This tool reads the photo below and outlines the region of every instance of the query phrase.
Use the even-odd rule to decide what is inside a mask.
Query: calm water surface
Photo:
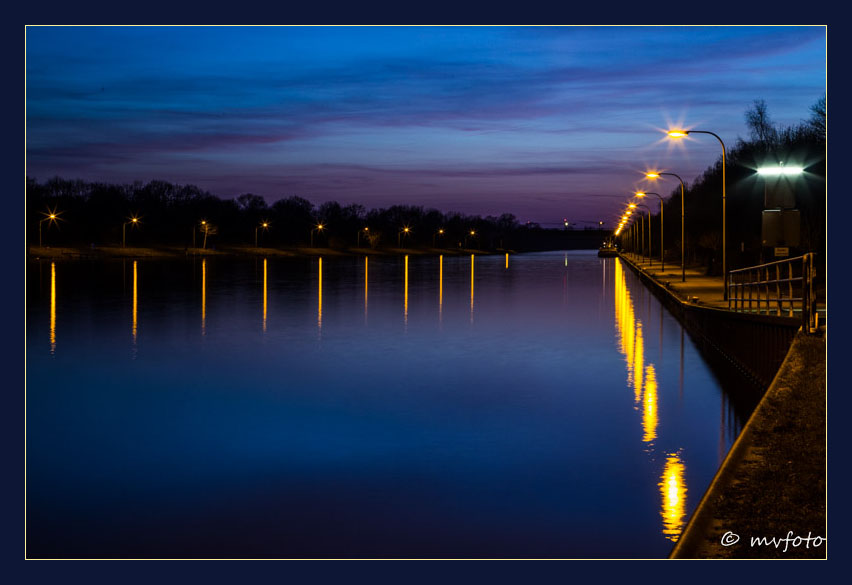
[[[187,558],[446,557],[666,557],[749,412],[735,412],[718,380],[683,329],[622,263],[583,251],[504,256],[375,258],[132,260],[99,263],[39,261],[30,265],[27,290],[27,537],[28,557],[183,557]]]

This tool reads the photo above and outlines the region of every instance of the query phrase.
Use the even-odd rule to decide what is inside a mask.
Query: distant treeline
[[[310,245],[343,249],[357,246],[377,248],[398,247],[428,247],[488,250],[537,250],[571,248],[595,248],[601,244],[607,233],[597,229],[585,230],[546,229],[535,223],[522,224],[511,214],[484,217],[443,212],[418,206],[401,205],[369,210],[358,204],[343,205],[333,201],[316,206],[305,198],[294,196],[283,198],[270,205],[260,196],[248,193],[229,200],[219,198],[192,185],[177,185],[162,181],[119,185],[53,178],[43,183],[27,179],[28,242],[37,244],[39,223],[52,211],[60,211],[59,222],[42,222],[43,245],[120,245],[124,228],[128,246],[188,246],[254,245],[256,236],[259,247],[297,247]],[[138,225],[127,223],[138,217]]]
[[[201,247],[207,234],[206,245],[253,245],[257,234],[258,245],[268,247],[307,246],[312,238],[316,246],[336,248],[363,247],[421,247],[529,250],[597,247],[608,234],[595,229],[583,230],[546,229],[537,224],[522,224],[511,214],[481,217],[404,205],[369,210],[358,204],[342,205],[333,201],[317,206],[299,195],[283,198],[270,205],[259,195],[247,193],[230,200],[222,199],[191,185],[177,185],[162,181],[119,185],[53,178],[43,183],[27,179],[28,242],[38,244],[39,225],[50,210],[59,211],[61,221],[41,223],[44,245],[120,245],[123,225],[133,217],[139,218],[139,226],[125,225],[128,246],[180,245]],[[825,152],[825,97],[813,104],[810,118],[795,126],[781,128],[771,122],[765,102],[758,100],[744,113],[751,137],[727,146],[727,255],[729,268],[753,265],[765,259],[761,243],[761,218],[764,207],[764,181],[755,173],[758,166],[783,164],[805,167],[805,175],[794,179],[795,205],[800,211],[802,224],[800,249],[793,252],[814,251],[824,257],[826,212]],[[684,195],[686,257],[689,264],[705,264],[715,272],[720,269],[722,212],[721,203],[722,162],[721,151],[718,160],[688,186]],[[665,197],[665,240],[667,255],[677,260],[680,254],[680,187],[676,180],[657,180],[656,191]],[[653,215],[651,225],[652,249],[660,250],[659,215]],[[655,210],[654,200],[646,203]]]

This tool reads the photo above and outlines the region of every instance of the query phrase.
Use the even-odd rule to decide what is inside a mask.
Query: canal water
[[[667,556],[748,415],[729,398],[742,381],[719,378],[681,326],[618,258],[598,258],[594,252],[572,251],[501,256],[268,258],[30,262],[27,281],[26,384],[27,557],[33,558],[659,558]]]

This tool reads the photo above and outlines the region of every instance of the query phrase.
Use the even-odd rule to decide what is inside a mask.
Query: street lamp
[[[689,130],[672,130],[667,133],[669,137],[677,138],[681,138],[693,133],[706,134],[714,136],[720,143],[722,147],[722,246],[722,261],[723,283],[723,299],[727,301],[728,295],[727,279],[726,248],[726,156],[726,152],[724,143],[719,136],[712,132],[707,131]]]
[[[661,230],[661,271],[664,272],[664,225],[664,207],[663,200],[662,196],[656,193],[648,192],[640,192],[642,191],[634,193],[638,197],[644,197],[647,195],[653,195],[660,199]],[[649,232],[649,239],[650,237],[650,230]],[[649,231],[650,229],[650,223],[649,225]]]
[[[681,257],[682,281],[685,282],[685,242],[684,219],[684,192],[685,188],[683,180],[676,174],[667,172],[646,172],[646,178],[652,179],[656,179],[662,176],[674,176],[679,180],[681,189]]]
[[[268,230],[269,223],[264,221],[260,225],[256,226],[255,231],[255,246],[257,249],[258,245],[258,229]]]
[[[648,241],[649,245],[648,256],[649,264],[652,264],[651,237],[650,214],[650,208],[643,204],[631,204],[631,206],[638,207],[644,207],[647,211],[647,215],[649,230],[649,239]],[[644,249],[644,218],[642,218],[641,238],[642,244],[643,257],[645,256]]]
[[[369,227],[365,227],[361,230],[358,230],[357,234],[356,232],[356,247],[360,247],[360,241],[361,233],[364,232],[366,238],[369,233]]]
[[[465,237],[465,247],[467,247],[467,244],[468,236],[473,239],[476,235],[476,233],[474,229],[471,229],[467,235]]]
[[[319,223],[311,230],[310,235],[310,247],[314,247],[313,238],[314,232],[321,232],[324,228],[325,227],[323,224]]]
[[[44,221],[48,221],[53,224],[58,219],[58,215],[55,211],[51,211],[46,214],[45,218],[39,221],[39,247],[42,247],[42,224]]]
[[[437,229],[439,230],[433,234],[433,240],[432,244],[434,248],[435,246],[436,240],[436,236],[439,235],[443,236],[444,232],[444,230],[442,227],[441,229]]]
[[[127,222],[123,223],[122,228],[122,246],[124,249],[126,240],[125,235],[127,225],[131,224],[135,226],[138,225],[138,217],[131,217]]]
[[[410,232],[411,231],[409,227],[405,225],[398,233],[398,248],[401,247],[401,238],[403,235],[407,236]]]
[[[203,245],[203,249],[206,249],[206,241],[208,234],[210,230],[210,224],[205,220],[201,220],[200,225],[201,223],[201,230],[203,231],[204,235]]]

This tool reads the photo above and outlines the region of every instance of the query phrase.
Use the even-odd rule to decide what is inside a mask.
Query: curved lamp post
[[[642,191],[634,193],[638,197],[644,197],[647,195],[653,195],[657,197],[660,201],[661,229],[661,271],[664,272],[664,206],[664,202],[662,196],[656,193],[648,192],[640,192]],[[649,225],[649,241],[650,239],[650,223]]]
[[[701,134],[708,134],[714,136],[720,143],[722,147],[722,261],[723,283],[723,299],[727,301],[728,295],[727,285],[726,242],[726,177],[725,173],[726,169],[726,152],[724,143],[719,136],[712,132],[695,130],[674,130],[667,132],[668,136],[675,138],[685,137],[690,134],[696,133]]]
[[[655,179],[664,176],[674,176],[679,180],[681,189],[681,257],[682,281],[685,282],[685,242],[684,219],[684,192],[685,188],[683,180],[676,174],[668,172],[646,172],[646,178]]]

